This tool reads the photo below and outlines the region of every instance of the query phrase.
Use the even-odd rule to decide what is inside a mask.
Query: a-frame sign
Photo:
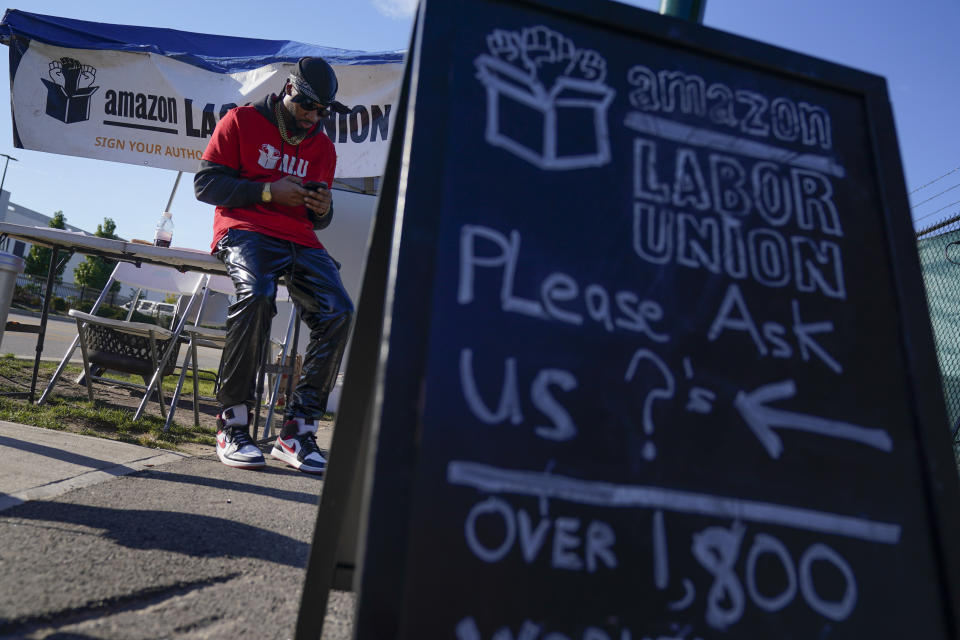
[[[297,638],[318,638],[329,589],[354,587],[358,594],[355,636],[365,639],[634,640],[649,638],[957,638],[958,630],[957,480],[885,81],[876,76],[612,2],[553,0],[431,0],[421,5],[407,67],[305,585]]]

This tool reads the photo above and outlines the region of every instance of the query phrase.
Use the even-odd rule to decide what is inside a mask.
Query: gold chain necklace
[[[295,146],[300,144],[306,138],[306,133],[299,135],[292,136],[288,133],[281,109],[282,110],[281,100],[278,100],[275,106],[275,114],[277,121],[280,134],[283,140],[288,144]]]

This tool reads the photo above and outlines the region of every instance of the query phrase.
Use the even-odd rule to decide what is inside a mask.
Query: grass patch
[[[158,448],[175,449],[181,443],[215,444],[215,428],[193,426],[193,410],[179,409],[175,416],[183,418],[188,424],[179,423],[175,418],[168,433],[163,433],[164,420],[160,416],[154,403],[138,422],[132,419],[139,401],[136,395],[123,400],[133,406],[118,406],[98,400],[90,402],[85,392],[65,391],[66,386],[59,386],[43,406],[31,405],[26,398],[0,396],[0,419],[49,429],[70,431]],[[0,357],[0,392],[28,391],[34,362],[8,355]],[[56,363],[41,362],[37,390],[39,395],[56,368]],[[213,373],[201,372],[198,378],[200,396],[213,396]],[[176,384],[177,376],[170,376],[163,383],[168,403]],[[63,378],[74,379],[83,371],[81,366],[68,365],[63,374]],[[184,385],[184,395],[192,394],[192,372],[188,371]],[[117,374],[110,377],[141,383],[140,377]]]

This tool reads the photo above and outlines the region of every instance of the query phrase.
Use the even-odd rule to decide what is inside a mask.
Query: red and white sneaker
[[[266,463],[263,454],[250,437],[247,425],[231,425],[225,424],[224,415],[229,413],[229,409],[218,417],[218,425],[216,451],[221,462],[227,466],[245,469],[257,469],[265,467]]]
[[[290,420],[285,422],[270,455],[303,472],[312,474],[321,475],[326,471],[326,460],[320,451],[316,443],[316,428],[315,424],[304,433],[299,433],[299,426],[297,420]]]

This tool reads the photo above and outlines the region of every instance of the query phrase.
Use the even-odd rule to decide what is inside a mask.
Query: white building
[[[23,207],[10,201],[10,191],[0,191],[0,221],[29,226],[35,226],[48,227],[52,217]],[[26,258],[32,245],[28,242],[19,239],[5,238],[0,244],[0,251],[14,254],[21,257]],[[63,274],[63,283],[74,283],[74,269],[85,260],[85,256],[81,254],[74,254],[69,260]],[[66,229],[72,231],[89,232],[66,223]]]

